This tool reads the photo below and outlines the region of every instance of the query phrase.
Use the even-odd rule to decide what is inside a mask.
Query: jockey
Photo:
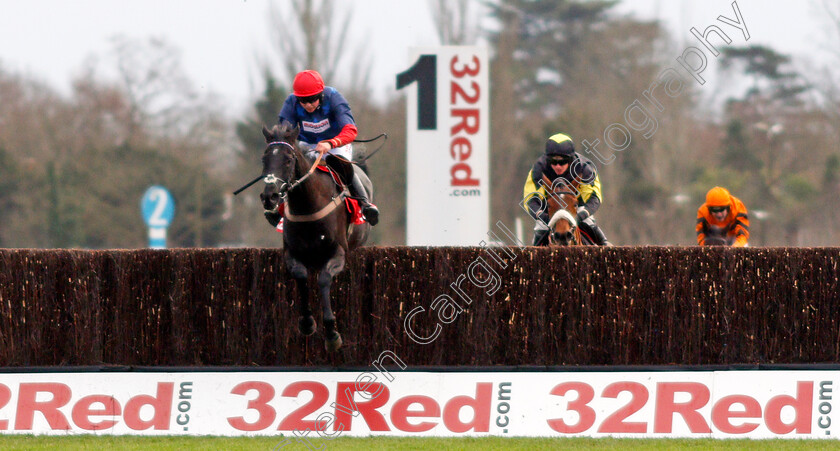
[[[554,184],[557,179],[571,187],[575,181],[578,185],[577,221],[581,232],[590,237],[596,245],[611,245],[602,231],[595,222],[593,216],[601,205],[601,185],[594,164],[588,159],[575,152],[572,139],[564,134],[556,134],[547,139],[544,155],[538,158],[527,177],[524,189],[524,197],[529,214],[536,220],[534,245],[546,245],[548,241],[548,213],[544,206],[544,200],[548,194],[543,184],[544,175]]]
[[[698,245],[712,245],[711,241],[721,241],[730,246],[739,247],[747,246],[749,237],[749,220],[747,210],[742,202],[730,194],[724,187],[714,187],[706,194],[706,201],[698,210],[696,228]]]
[[[308,156],[314,160],[318,153],[322,156],[326,153],[342,158],[348,162],[352,161],[352,143],[357,135],[357,128],[348,102],[336,89],[325,85],[320,74],[314,70],[304,70],[296,75],[293,82],[293,93],[287,97],[279,114],[279,123],[287,121],[298,126],[300,130],[299,136],[300,144],[306,151]],[[368,195],[358,175],[354,175],[348,186],[351,196],[358,200],[367,222],[375,226],[378,222],[379,212],[376,206],[370,203]]]

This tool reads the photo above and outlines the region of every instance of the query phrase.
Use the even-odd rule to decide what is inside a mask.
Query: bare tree
[[[441,44],[448,45],[464,45],[473,41],[475,37],[474,27],[470,22],[470,0],[428,0],[432,10],[433,17]]]
[[[350,50],[349,30],[352,23],[352,10],[344,3],[339,4],[333,0],[293,0],[278,6],[272,5],[269,10],[269,28],[273,32],[271,41],[277,56],[277,64],[272,63],[270,57],[257,61],[262,74],[272,74],[273,79],[283,84],[290,85],[295,75],[303,69],[314,69],[320,72],[328,84],[341,87],[344,95],[351,100],[370,96],[370,85],[373,63],[368,47],[369,43],[364,41],[355,49]],[[349,62],[344,59],[350,54]],[[279,71],[273,69],[279,66]]]
[[[259,56],[257,62],[263,89],[253,108],[237,125],[238,145],[241,155],[233,172],[240,175],[240,181],[252,177],[256,158],[255,149],[260,149],[265,140],[260,131],[261,125],[276,121],[295,74],[304,69],[314,69],[320,72],[328,85],[339,87],[352,106],[354,116],[362,136],[366,136],[366,124],[382,124],[375,106],[369,103],[372,64],[366,46],[350,50],[349,31],[353,23],[350,3],[331,0],[291,0],[271,4],[267,16],[271,38],[272,56]],[[232,221],[229,239],[234,242],[263,246],[278,246],[278,235],[272,228],[268,228],[253,197],[242,195],[230,201],[231,217],[242,218],[252,216],[250,221]]]
[[[292,0],[289,8],[281,9],[272,5],[270,9],[271,28],[273,35],[272,43],[280,58],[280,63],[283,69],[280,79],[290,81],[298,71],[304,68],[316,69],[328,80],[335,76],[345,50],[352,12],[348,12],[339,18],[336,17],[336,2],[332,0]]]
[[[828,37],[829,41],[828,46],[828,50],[836,56],[840,60],[840,1],[822,0],[819,3],[820,15],[828,19]]]
[[[130,144],[142,143],[148,140],[177,140],[188,136],[191,142],[204,150],[225,140],[230,133],[222,124],[223,109],[219,107],[213,93],[201,94],[182,68],[180,51],[164,40],[153,38],[142,40],[129,39],[123,36],[112,38],[111,66],[105,67],[105,72],[113,76],[114,81],[104,81],[101,76],[101,69],[92,65],[85,76],[75,83],[81,95],[87,88],[108,86],[122,93],[125,104],[120,107],[124,109],[118,119],[123,130],[119,133],[125,136],[122,142]]]
[[[829,64],[824,70],[817,88],[822,95],[826,103],[825,112],[829,117],[836,134],[840,134],[840,88],[840,79],[834,69],[840,61],[840,1],[820,0],[815,4],[819,15],[826,23],[826,37],[825,48],[834,58],[834,64]]]

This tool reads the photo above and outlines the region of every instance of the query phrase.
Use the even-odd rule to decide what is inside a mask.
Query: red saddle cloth
[[[363,224],[365,221],[361,208],[357,200],[347,197],[345,199],[345,206],[353,224],[358,225]],[[339,189],[343,190],[346,188],[336,173],[326,165],[319,165],[317,169],[330,174]],[[278,232],[283,233],[283,227],[284,219],[283,217],[285,204],[281,203],[278,207],[278,210],[281,215],[281,219],[276,228]]]
[[[345,199],[345,205],[348,212],[351,216],[352,223],[358,225],[363,224],[365,221],[361,208],[357,200],[347,197]],[[316,169],[329,173],[340,190],[344,190],[345,186],[342,182],[337,173],[326,165],[319,165]]]

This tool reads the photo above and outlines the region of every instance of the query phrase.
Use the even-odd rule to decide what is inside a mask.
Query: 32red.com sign
[[[386,375],[379,373],[321,372],[70,373],[0,374],[0,433],[65,434],[69,433],[239,435],[276,435],[332,438],[345,435],[454,436],[564,436],[814,438],[835,438],[833,387],[840,371],[755,371],[615,372],[569,373],[553,372],[486,372],[466,373],[404,372],[394,371]]]

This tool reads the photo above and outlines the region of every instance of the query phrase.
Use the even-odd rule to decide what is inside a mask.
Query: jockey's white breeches
[[[352,161],[352,155],[353,151],[352,142],[340,147],[330,149],[327,153],[335,155],[343,158],[348,161]],[[317,157],[317,152],[313,150],[316,144],[312,144],[300,141],[300,145],[304,150],[307,157],[314,161]]]

